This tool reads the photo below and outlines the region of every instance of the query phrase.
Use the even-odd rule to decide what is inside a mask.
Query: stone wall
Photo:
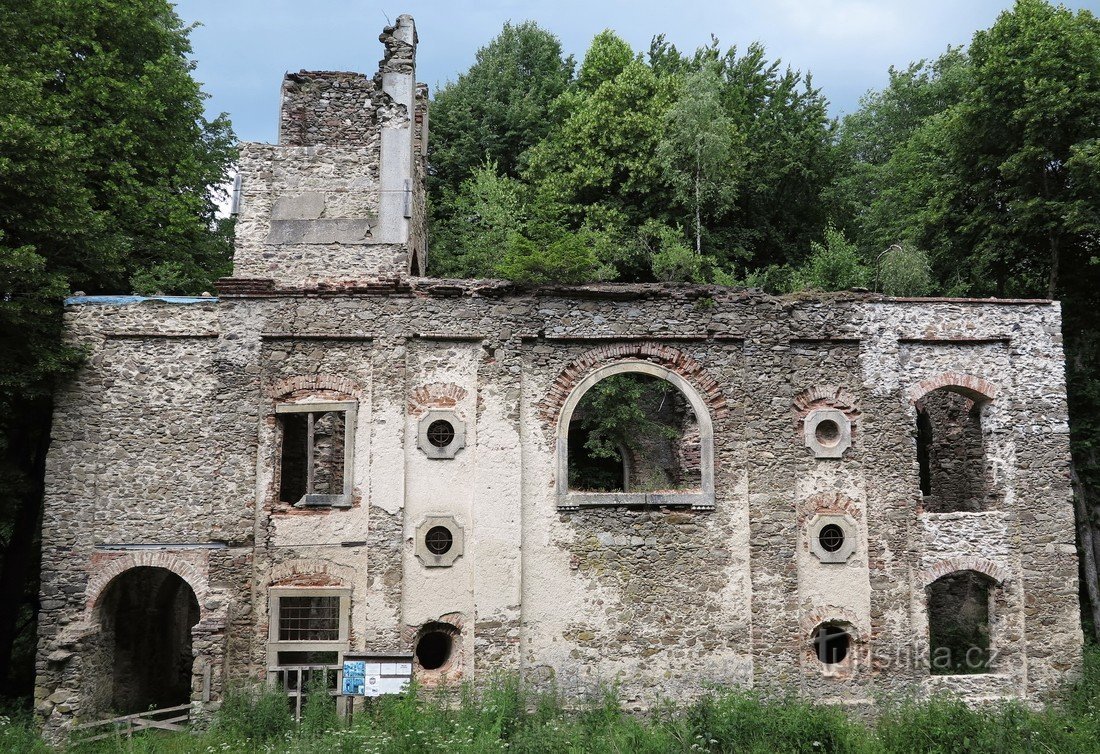
[[[1052,303],[900,301],[853,295],[787,300],[734,290],[691,286],[596,286],[526,290],[502,283],[422,281],[393,294],[233,296],[209,303],[144,302],[69,307],[69,332],[91,348],[88,364],[59,400],[45,523],[40,711],[59,721],[91,713],[102,672],[94,650],[99,563],[156,547],[194,588],[200,605],[194,686],[201,689],[201,666],[217,662],[215,677],[264,675],[268,654],[266,589],[275,586],[339,588],[350,592],[350,649],[410,650],[422,625],[450,625],[459,647],[446,677],[482,680],[504,670],[582,697],[615,682],[631,706],[693,696],[712,684],[792,688],[822,698],[869,704],[876,693],[948,687],[978,697],[1041,698],[1079,666],[1081,652],[1058,307]],[[713,427],[714,510],[620,505],[561,511],[555,488],[558,391],[602,365],[637,362],[669,368],[700,397]],[[916,403],[941,382],[982,397],[986,455],[1002,495],[994,510],[957,513],[923,512],[916,452]],[[357,406],[352,507],[304,510],[278,503],[275,405],[285,400],[352,400]],[[988,573],[997,585],[990,640],[1000,659],[990,676],[929,676],[926,586],[957,569]],[[463,553],[447,568],[426,567],[416,555],[417,528],[430,516],[452,516],[464,533]],[[801,428],[810,411],[833,406],[851,421],[852,444],[840,458],[815,458]],[[465,446],[452,460],[428,458],[417,446],[418,421],[432,410],[450,411],[465,427]],[[842,564],[822,562],[811,548],[812,524],[821,515],[850,519],[854,550]],[[854,640],[850,661],[826,667],[815,656],[811,633],[823,623],[847,626]]]
[[[281,285],[314,284],[320,282],[390,279],[407,275],[415,262],[421,274],[426,268],[425,159],[428,135],[426,86],[415,84],[416,31],[411,18],[403,15],[379,37],[386,52],[373,79],[359,73],[304,71],[287,75],[283,82],[279,144],[244,143],[240,148],[239,171],[241,175],[233,272],[237,278],[269,279]]]
[[[176,574],[199,607],[190,635],[192,700],[217,702],[227,683],[269,677],[282,652],[413,651],[422,636],[441,633],[454,649],[440,668],[415,670],[426,687],[510,673],[577,699],[614,684],[631,708],[692,698],[717,685],[781,689],[852,705],[871,705],[880,695],[953,691],[973,700],[1044,699],[1080,669],[1082,655],[1059,304],[1045,301],[896,300],[856,293],[775,298],[753,291],[690,285],[521,286],[501,281],[444,281],[410,276],[424,271],[423,161],[427,136],[426,90],[415,85],[416,32],[406,15],[381,36],[386,51],[377,76],[300,74],[285,86],[284,143],[242,147],[242,189],[234,277],[219,282],[220,299],[81,298],[66,306],[67,333],[89,358],[58,395],[47,472],[36,710],[52,732],[108,712],[124,679],[112,653],[110,591],[135,568]],[[589,387],[619,372],[665,379],[684,396],[696,419],[674,457],[700,479],[699,489],[586,494],[567,490],[568,418]],[[928,589],[939,578],[970,571],[988,578],[993,673],[966,676],[930,674]],[[282,439],[279,417],[321,403],[344,414],[347,493],[309,506],[279,498]],[[983,470],[984,504],[944,513],[922,494],[916,415],[946,390],[956,405],[941,413],[980,417],[980,443],[969,443],[964,468]],[[339,598],[340,631],[334,643],[290,647],[270,628],[282,594]],[[844,629],[851,641],[845,660],[823,664],[813,637],[821,628]],[[452,550],[431,556],[424,533],[438,524],[451,528]],[[455,431],[447,447],[427,445],[425,423],[443,418]],[[841,544],[827,550],[824,525],[840,528]],[[933,470],[949,469],[950,447],[938,450]]]

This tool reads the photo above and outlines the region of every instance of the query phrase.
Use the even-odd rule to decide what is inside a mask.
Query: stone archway
[[[192,629],[200,620],[200,607],[195,592],[185,580],[169,569],[152,566],[137,566],[124,571],[111,580],[103,590],[95,608],[95,617],[100,629],[98,660],[101,685],[96,694],[104,708],[124,714],[188,703],[191,699],[194,656],[192,644]]]

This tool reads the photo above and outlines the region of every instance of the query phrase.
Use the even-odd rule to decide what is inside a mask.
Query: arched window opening
[[[418,668],[423,671],[441,673],[449,671],[454,667],[457,660],[460,638],[460,631],[450,623],[432,622],[422,626],[414,643],[414,654]]]
[[[692,490],[701,488],[700,431],[695,413],[684,394],[668,381],[646,374],[628,372],[610,376],[596,383],[584,394],[571,416],[568,435],[569,490],[587,492],[646,492]]]
[[[994,582],[984,575],[973,571],[961,571],[941,577],[927,587],[930,654],[930,668],[932,675],[989,673],[992,657],[990,636],[991,600]]]
[[[848,630],[843,626],[829,623],[819,625],[814,631],[812,639],[816,657],[822,663],[828,665],[836,664],[844,661],[848,656],[851,643],[851,636]]]
[[[182,578],[167,569],[141,566],[125,571],[106,587],[98,607],[102,636],[100,666],[110,673],[110,691],[108,703],[113,711],[124,714],[184,704],[190,701],[192,686],[192,628],[199,620],[199,605],[193,590]]]
[[[981,405],[947,387],[929,393],[919,402],[917,414],[917,455],[920,472],[920,487],[924,500],[924,510],[931,512],[973,512],[985,510],[989,489],[989,480],[981,419]]]

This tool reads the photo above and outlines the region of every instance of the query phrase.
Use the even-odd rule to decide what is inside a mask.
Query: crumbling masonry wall
[[[268,587],[336,586],[350,590],[350,649],[409,649],[419,627],[436,620],[455,626],[461,645],[449,678],[479,678],[504,670],[582,696],[614,681],[633,706],[698,694],[710,683],[800,688],[815,696],[867,703],[879,692],[948,688],[978,697],[1042,698],[1079,665],[1081,651],[1057,304],[1017,302],[893,302],[865,295],[794,301],[723,289],[689,286],[620,286],[522,290],[503,283],[422,282],[391,294],[236,296],[190,304],[150,301],[70,306],[67,321],[93,350],[88,364],[60,403],[47,506],[40,711],[57,716],[82,712],[99,682],[93,656],[82,649],[96,629],[88,610],[102,586],[87,585],[101,560],[147,546],[191,564],[205,626],[219,610],[240,624],[238,640],[195,651],[197,659],[223,662],[216,675],[264,676]],[[658,363],[681,374],[705,400],[714,426],[714,510],[620,506],[563,512],[554,491],[556,426],[545,417],[573,364]],[[1005,497],[996,510],[946,514],[923,512],[916,458],[915,405],[928,386],[940,383],[986,386],[987,452]],[[353,507],[303,511],[277,503],[274,406],[289,395],[358,401]],[[930,675],[926,587],[942,574],[968,570],[992,574],[1000,606],[990,638],[1000,657],[992,675]],[[826,401],[853,416],[853,445],[841,459],[817,459],[803,441],[800,417]],[[428,515],[452,515],[465,530],[465,551],[449,568],[427,568],[415,557],[415,528]],[[453,410],[465,424],[466,446],[453,460],[431,460],[416,446],[417,420],[430,409]],[[822,513],[852,518],[858,544],[845,564],[823,563],[811,551],[807,524]],[[826,620],[850,625],[855,641],[851,662],[839,668],[821,666],[809,641],[813,628]],[[902,365],[916,351],[921,366]]]
[[[453,650],[440,668],[414,668],[425,687],[515,673],[531,684],[583,699],[614,683],[629,707],[693,698],[715,685],[780,689],[853,705],[870,705],[883,694],[956,692],[971,700],[1044,699],[1081,668],[1081,649],[1060,309],[1051,301],[896,299],[858,293],[777,298],[755,291],[692,285],[521,286],[499,281],[452,281],[423,278],[423,157],[427,136],[426,95],[413,79],[416,36],[410,17],[402,17],[381,36],[387,52],[378,77],[299,73],[284,88],[283,144],[245,145],[234,277],[219,281],[219,298],[90,297],[66,302],[67,334],[89,357],[58,396],[47,473],[36,711],[52,732],[109,713],[117,673],[104,609],[118,579],[141,567],[175,574],[195,596],[199,620],[191,629],[191,699],[216,704],[229,682],[274,677],[284,645],[273,627],[280,594],[321,595],[340,603],[337,653],[408,651],[430,630],[449,637]],[[679,455],[702,478],[699,490],[572,495],[561,488],[570,409],[602,375],[634,372],[665,379],[685,396],[697,418]],[[280,407],[301,411],[313,402],[343,411],[350,486],[337,504],[301,505],[279,499]],[[922,494],[917,416],[943,390],[980,420],[983,504],[944,513]],[[991,673],[931,673],[929,587],[944,577],[974,573],[989,584]],[[823,663],[813,637],[821,627],[843,628],[851,642],[843,661]],[[444,417],[461,443],[433,450],[424,440],[424,423]],[[424,532],[444,522],[454,537],[445,557],[428,554]],[[827,523],[844,535],[832,550],[821,535]]]

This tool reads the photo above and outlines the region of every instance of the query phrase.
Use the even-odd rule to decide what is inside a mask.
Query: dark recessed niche
[[[842,527],[836,524],[828,524],[822,527],[818,534],[818,539],[821,546],[824,550],[831,553],[836,552],[844,545],[845,535]]]
[[[816,655],[819,661],[825,664],[835,664],[841,662],[847,657],[850,646],[851,636],[843,626],[824,624],[816,628],[813,635],[813,641]]]
[[[429,629],[418,640],[415,651],[417,661],[424,670],[436,670],[441,668],[450,660],[453,646],[452,636],[444,629]]]
[[[442,555],[446,553],[451,549],[453,542],[453,536],[450,530],[443,526],[434,526],[425,534],[425,545],[428,551],[435,555]]]
[[[818,423],[815,429],[815,437],[820,444],[827,447],[832,447],[838,444],[840,440],[840,427],[836,422],[830,419],[825,419]]]
[[[427,429],[427,440],[434,446],[438,448],[444,448],[450,445],[454,441],[455,435],[455,431],[453,426],[450,422],[440,419],[432,422]]]

